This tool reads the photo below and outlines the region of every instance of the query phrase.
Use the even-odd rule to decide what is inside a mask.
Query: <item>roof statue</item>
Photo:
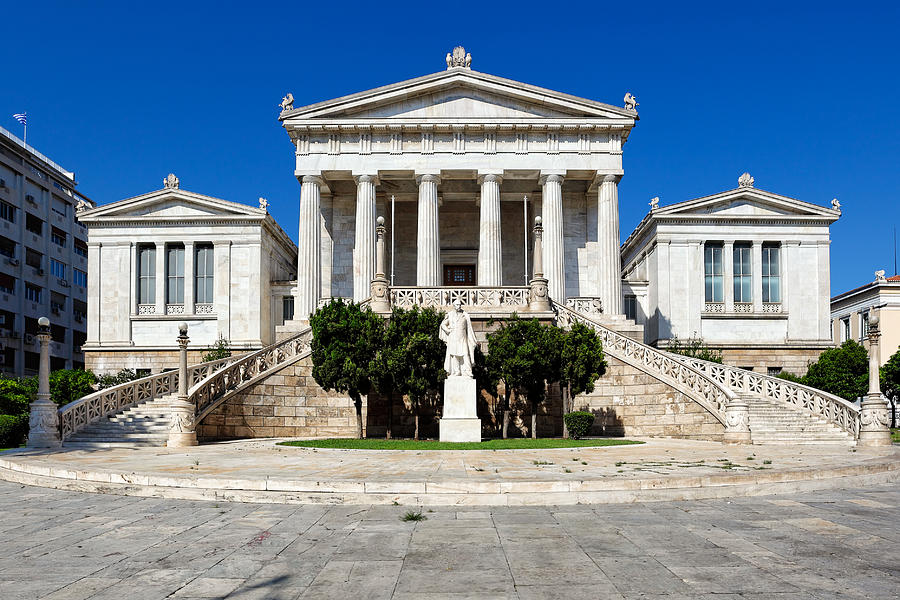
[[[463,46],[458,46],[453,48],[452,53],[447,53],[446,58],[447,68],[448,70],[453,68],[462,67],[467,69],[471,69],[471,54],[466,52]]]
[[[294,109],[293,106],[294,99],[293,95],[289,91],[283,98],[279,105],[282,111],[282,112]]]
[[[659,197],[653,197],[649,203],[651,210],[655,210],[659,208],[659,201],[660,201]]]
[[[831,202],[832,209],[840,211],[841,209],[841,205],[837,198],[833,198]]]
[[[75,206],[76,213],[79,213],[91,208],[90,204],[83,199],[79,198]]]
[[[269,202],[263,197],[259,197],[259,208],[267,211],[269,204]]]
[[[179,189],[180,182],[178,178],[171,172],[164,180],[164,189]]]
[[[740,176],[738,181],[739,187],[744,188],[753,188],[755,180],[749,173],[750,172],[745,172]]]
[[[639,104],[634,96],[630,92],[626,92],[624,99],[624,107],[629,110],[636,110],[636,108]]]
[[[885,272],[885,270],[881,269],[883,270],[876,270],[875,272],[876,282],[886,281]]]

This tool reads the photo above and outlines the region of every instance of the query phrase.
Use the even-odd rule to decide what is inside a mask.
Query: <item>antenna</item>
[[[898,273],[897,270],[897,243],[896,230],[896,226],[894,226],[893,229],[894,252],[894,273],[895,277]]]

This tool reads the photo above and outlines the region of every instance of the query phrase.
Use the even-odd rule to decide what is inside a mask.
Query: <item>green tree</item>
[[[414,439],[419,439],[419,418],[422,401],[431,393],[436,393],[446,377],[444,362],[446,351],[446,345],[439,337],[439,330],[444,314],[432,308],[421,309],[415,307],[401,315],[401,332],[399,352],[397,353],[398,367],[397,387],[409,398],[414,414]]]
[[[114,375],[108,374],[99,376],[97,380],[97,389],[101,390],[138,379],[137,373],[131,369],[123,369]]]
[[[562,335],[560,355],[560,365],[558,377],[564,415],[570,413],[573,409],[574,397],[581,393],[593,391],[596,380],[605,374],[607,365],[603,355],[602,343],[594,330],[581,323],[575,323],[570,330]],[[569,438],[568,422],[564,419],[564,437]]]
[[[708,348],[701,337],[693,335],[686,341],[681,341],[678,337],[673,335],[665,349],[673,353],[721,364],[723,361],[721,351]]]
[[[93,372],[80,369],[63,369],[50,372],[49,383],[51,398],[56,404],[63,406],[93,392],[93,385],[98,381]]]
[[[900,395],[900,351],[898,349],[880,369],[880,387],[882,392],[891,404],[893,410],[891,411],[892,419],[891,428],[897,427],[896,418],[896,410],[897,400]]]
[[[232,353],[229,346],[229,342],[220,334],[216,341],[201,358],[201,362],[206,362],[213,361],[230,357]]]
[[[816,362],[810,364],[808,371],[802,379],[803,384],[834,394],[852,402],[859,396],[864,396],[868,390],[868,355],[866,350],[863,346],[852,340],[848,340],[838,347],[827,350],[821,354]]]
[[[493,398],[493,403],[496,408],[498,395],[498,389],[500,378],[498,373],[492,369],[492,364],[487,357],[477,345],[474,352],[475,357],[472,367],[473,376],[475,379],[478,393],[485,392]],[[496,423],[500,421],[495,413],[493,416]]]
[[[312,374],[315,381],[324,389],[348,394],[354,403],[357,421],[357,438],[362,438],[362,396],[369,394],[372,388],[371,370],[374,365],[377,351],[384,339],[384,320],[370,310],[352,302],[347,304],[337,298],[316,311],[310,318],[313,339],[311,344],[313,367]]]
[[[36,397],[38,387],[36,377],[25,378],[9,377],[4,375],[0,375],[0,414],[13,415],[13,416],[28,413],[29,409],[29,405]]]

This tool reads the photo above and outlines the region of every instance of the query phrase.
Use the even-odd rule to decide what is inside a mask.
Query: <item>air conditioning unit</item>
[[[26,333],[24,337],[24,340],[26,344],[34,344],[35,340],[35,336],[31,334]]]
[[[63,287],[69,287],[69,284],[67,280],[63,279],[58,279],[58,284]]]
[[[36,203],[33,195],[28,194],[25,198],[27,202],[34,204]]]
[[[10,265],[17,266],[20,264],[18,259],[14,258],[8,258],[7,261]]]

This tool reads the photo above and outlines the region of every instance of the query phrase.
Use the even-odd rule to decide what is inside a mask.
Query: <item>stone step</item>
[[[126,440],[147,440],[168,439],[168,432],[158,433],[132,432],[113,432],[112,434],[105,432],[90,432],[82,431],[70,436],[69,440],[74,441],[115,441],[119,439]]]
[[[114,441],[101,442],[93,441],[89,442],[83,441],[76,441],[68,440],[62,444],[64,448],[100,449],[109,448],[126,448],[155,447],[164,446],[165,443],[161,444],[153,442],[136,442]]]

